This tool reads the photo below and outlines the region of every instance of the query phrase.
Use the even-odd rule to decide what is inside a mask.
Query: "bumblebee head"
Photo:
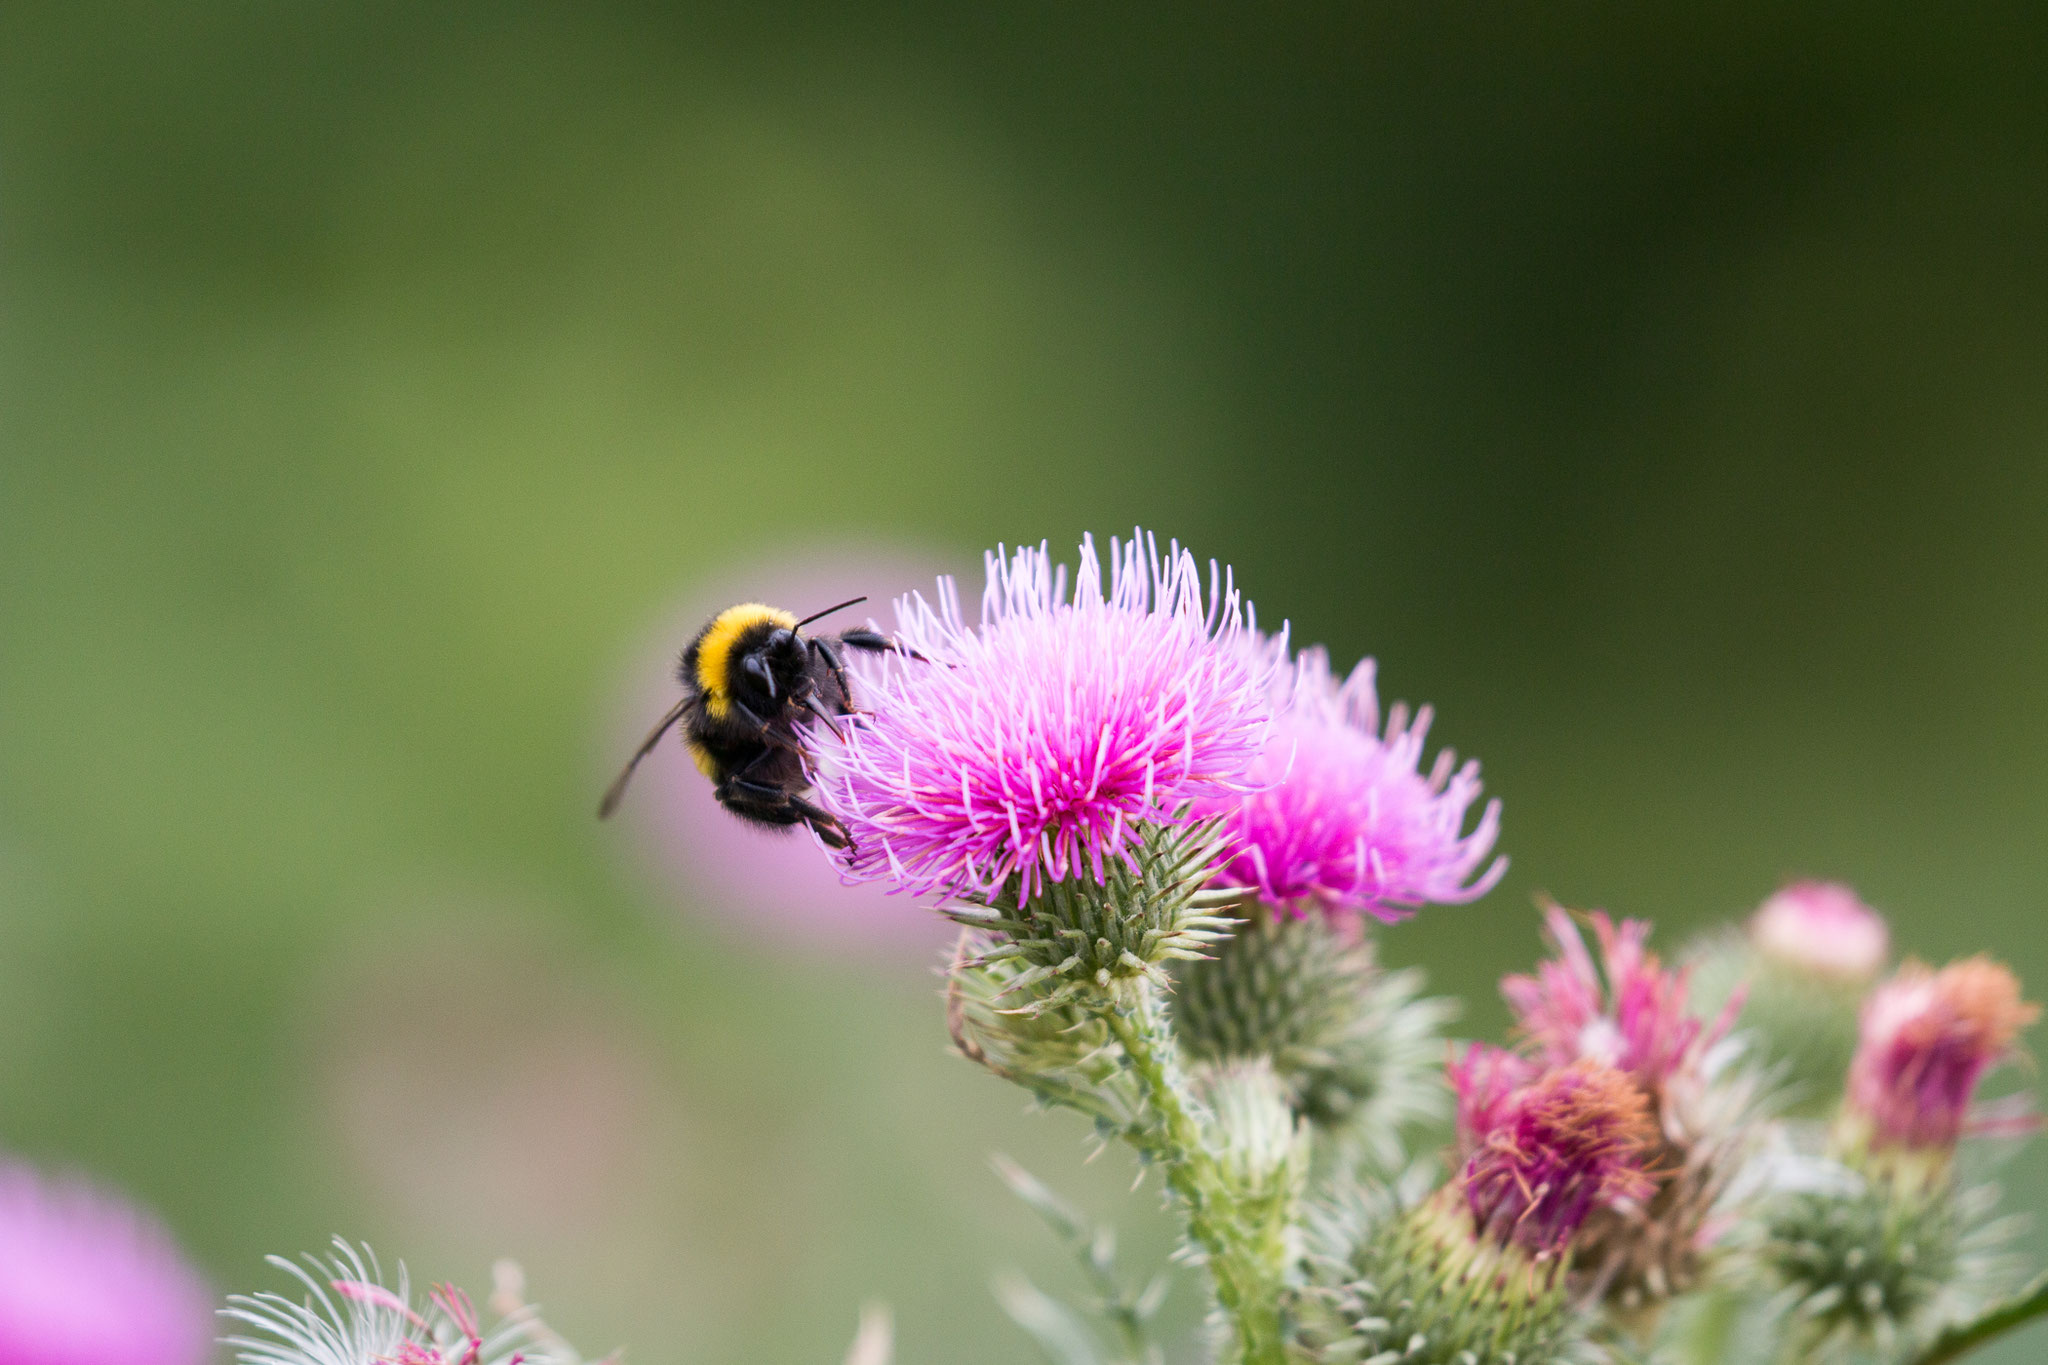
[[[759,715],[760,705],[779,707],[804,676],[806,649],[797,630],[798,620],[789,612],[757,602],[731,606],[714,618],[685,652],[682,680],[703,696],[706,709],[714,719],[726,719],[736,695]]]
[[[802,689],[810,674],[809,649],[795,627],[776,626],[764,635],[756,647],[736,649],[739,675],[733,683],[743,690],[757,690],[778,705]]]

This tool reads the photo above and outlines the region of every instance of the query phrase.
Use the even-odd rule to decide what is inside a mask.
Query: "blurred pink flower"
[[[1100,881],[1109,861],[1130,859],[1138,825],[1190,824],[1189,803],[1239,789],[1268,728],[1267,682],[1239,638],[1247,625],[1237,593],[1212,565],[1207,590],[1192,554],[1138,536],[1110,543],[1108,583],[1092,538],[1084,538],[1073,587],[1043,546],[989,554],[979,627],[967,623],[951,580],[941,580],[936,608],[919,597],[897,603],[898,637],[926,660],[889,659],[862,672],[870,715],[834,740],[820,732],[820,802],[841,818],[856,843],[846,867],[854,879],[887,881],[912,894],[993,893],[1014,875],[1027,898],[1045,881],[1084,876]]]
[[[1201,812],[1226,814],[1239,850],[1223,870],[1223,882],[1255,888],[1268,904],[1293,910],[1362,911],[1389,923],[1407,917],[1416,905],[1468,903],[1489,891],[1506,871],[1505,857],[1486,863],[1499,829],[1499,801],[1490,801],[1469,835],[1462,828],[1481,787],[1477,761],[1458,766],[1453,752],[1444,749],[1426,774],[1420,767],[1433,712],[1425,706],[1411,718],[1403,704],[1390,708],[1383,730],[1371,659],[1363,661],[1340,683],[1321,647],[1305,649],[1290,664],[1284,637],[1253,645],[1273,674],[1274,726],[1249,775],[1250,793],[1205,797]]]
[[[1534,1080],[1542,1069],[1521,1055],[1486,1043],[1474,1043],[1448,1063],[1446,1070],[1456,1098],[1456,1137],[1459,1153],[1469,1155],[1498,1124],[1513,1093]]]
[[[692,765],[678,738],[671,737],[642,763],[616,820],[629,831],[633,857],[661,893],[691,915],[730,928],[752,943],[763,938],[839,951],[868,949],[900,958],[906,945],[926,944],[936,951],[951,936],[944,921],[879,885],[849,885],[801,832],[772,829],[737,818],[717,805],[710,785]],[[681,608],[669,613],[632,669],[632,695],[616,707],[603,762],[616,766],[676,696],[675,662],[683,646],[708,619],[734,602],[754,599],[788,607],[800,615],[864,593],[870,601],[816,627],[825,632],[871,622],[885,602],[933,581],[944,569],[938,556],[871,546],[826,547],[741,568],[690,590]]]
[[[1657,1185],[1642,1167],[1657,1138],[1644,1095],[1623,1073],[1596,1061],[1586,1060],[1548,1072],[1500,1101],[1489,1128],[1467,1160],[1461,1176],[1476,1235],[1519,1245],[1540,1255],[1561,1251],[1593,1212],[1621,1201],[1649,1199]]]
[[[2040,1007],[2021,1000],[2019,981],[2007,967],[1979,954],[1936,971],[1910,961],[1871,995],[1862,1012],[1859,1045],[1850,1069],[1847,1100],[1849,1111],[1869,1123],[1874,1146],[1952,1148],[1967,1127],[1976,1087],[1988,1069],[2011,1054],[2019,1032],[2037,1019]]]
[[[215,1326],[211,1296],[165,1230],[153,1219],[105,1192],[74,1179],[48,1180],[21,1163],[0,1157],[0,1365],[197,1365],[209,1358]]]
[[[1760,953],[1787,966],[1816,975],[1848,982],[1868,982],[1882,970],[1889,952],[1889,932],[1883,917],[1862,902],[1848,886],[1834,882],[1798,881],[1787,885],[1764,902],[1748,923],[1750,941]]]
[[[1503,979],[1500,990],[1516,1017],[1521,1036],[1549,1066],[1561,1066],[1586,1057],[1625,1071],[1653,1098],[1661,1095],[1675,1072],[1698,1067],[1703,1053],[1729,1031],[1741,1002],[1739,994],[1710,1026],[1688,1012],[1688,970],[1669,971],[1645,946],[1652,927],[1647,921],[1625,920],[1617,927],[1603,911],[1588,915],[1602,953],[1597,967],[1570,913],[1554,905],[1545,912],[1546,932],[1558,956],[1538,965],[1537,976],[1513,975]]]

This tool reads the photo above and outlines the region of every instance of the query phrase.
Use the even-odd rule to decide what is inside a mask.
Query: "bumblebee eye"
[[[777,687],[773,674],[765,658],[760,653],[748,653],[741,659],[741,667],[743,671],[757,680],[772,700],[777,696]]]

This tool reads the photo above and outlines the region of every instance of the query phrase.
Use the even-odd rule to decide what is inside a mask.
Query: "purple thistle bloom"
[[[198,1365],[210,1357],[213,1333],[212,1298],[165,1230],[147,1215],[80,1181],[46,1181],[32,1169],[0,1157],[0,1363],[7,1365]]]
[[[1514,1094],[1541,1075],[1541,1067],[1518,1054],[1484,1043],[1472,1043],[1461,1057],[1454,1054],[1445,1069],[1456,1099],[1455,1132],[1458,1152],[1469,1156],[1500,1123]]]
[[[863,718],[819,737],[819,799],[843,822],[855,843],[845,869],[852,880],[888,879],[910,893],[994,895],[1014,875],[1023,900],[1047,883],[1085,874],[1100,883],[1111,860],[1131,865],[1140,825],[1179,827],[1197,822],[1192,803],[1239,792],[1268,727],[1266,679],[1241,638],[1248,626],[1237,593],[1212,565],[1207,594],[1192,555],[1136,536],[1129,544],[1111,540],[1108,589],[1092,539],[1084,538],[1073,592],[1043,546],[990,554],[979,628],[966,624],[952,580],[940,579],[937,608],[918,596],[898,603],[899,640],[924,659],[893,659],[863,672]]]
[[[1585,1056],[1622,1068],[1654,1098],[1661,1098],[1674,1075],[1698,1072],[1707,1051],[1729,1032],[1743,999],[1739,991],[1710,1024],[1693,1015],[1688,1004],[1690,969],[1668,970],[1646,946],[1652,927],[1643,920],[1623,920],[1618,926],[1602,911],[1589,914],[1601,956],[1597,965],[1569,912],[1552,905],[1545,913],[1546,932],[1558,956],[1539,965],[1536,976],[1511,975],[1502,979],[1501,992],[1512,1010],[1524,1042],[1550,1066],[1564,1065]]]
[[[1466,1162],[1461,1179],[1476,1235],[1545,1255],[1561,1252],[1591,1213],[1622,1200],[1646,1200],[1657,1187],[1642,1165],[1656,1138],[1645,1097],[1620,1071],[1589,1059],[1547,1074],[1509,1096],[1497,1109],[1492,1128]]]
[[[1392,706],[1383,726],[1370,658],[1339,683],[1322,648],[1305,649],[1290,665],[1284,637],[1254,645],[1274,674],[1275,727],[1250,773],[1252,791],[1241,798],[1205,802],[1205,812],[1225,814],[1238,851],[1222,872],[1223,882],[1254,888],[1265,902],[1301,914],[1312,904],[1329,911],[1361,911],[1393,923],[1424,903],[1462,904],[1486,894],[1507,870],[1505,857],[1486,862],[1498,834],[1500,802],[1490,800],[1472,832],[1462,832],[1467,814],[1482,789],[1476,760],[1458,766],[1453,752],[1444,749],[1425,774],[1421,766],[1432,710]]]

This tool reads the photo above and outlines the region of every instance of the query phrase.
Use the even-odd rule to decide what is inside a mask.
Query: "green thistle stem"
[[[1949,1328],[1912,1361],[1912,1365],[1940,1365],[1958,1359],[1994,1339],[2048,1314],[2048,1274],[2044,1274],[2016,1295],[1992,1307],[1970,1323]]]
[[[1287,1360],[1279,1305],[1285,1266],[1285,1246],[1239,1219],[1236,1203],[1217,1164],[1198,1112],[1190,1103],[1190,1088],[1156,986],[1140,978],[1100,1003],[1100,1013],[1142,1088],[1155,1122],[1130,1135],[1163,1169],[1167,1183],[1182,1205],[1190,1237],[1205,1251],[1218,1302],[1229,1319],[1235,1336],[1230,1358],[1244,1365],[1284,1365]]]

